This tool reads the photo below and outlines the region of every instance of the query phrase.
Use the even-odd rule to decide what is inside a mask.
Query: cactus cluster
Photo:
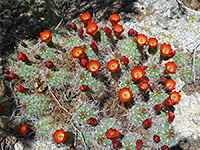
[[[165,150],[177,142],[176,134],[171,123],[175,119],[172,109],[180,100],[180,93],[175,91],[176,86],[175,79],[179,70],[182,80],[190,82],[193,78],[193,73],[191,67],[193,60],[188,61],[185,55],[172,50],[170,44],[160,43],[154,38],[148,38],[143,34],[139,34],[130,27],[129,33],[125,33],[122,25],[120,25],[120,16],[116,14],[112,14],[107,22],[103,21],[95,22],[89,13],[82,13],[80,18],[56,31],[52,32],[46,30],[40,33],[40,41],[32,42],[26,40],[17,47],[18,54],[11,55],[7,63],[4,67],[8,69],[10,74],[3,77],[6,84],[12,82],[12,89],[19,103],[17,116],[14,117],[15,121],[15,128],[20,127],[20,132],[24,134],[21,130],[28,127],[35,132],[38,137],[43,136],[48,137],[50,131],[53,142],[58,146],[75,146],[79,149],[132,149],[161,148]],[[75,91],[75,96],[64,97],[67,90]],[[200,59],[197,58],[194,68],[199,69],[199,63]]]

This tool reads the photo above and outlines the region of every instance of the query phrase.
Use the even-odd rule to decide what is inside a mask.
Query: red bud
[[[83,58],[80,60],[80,65],[83,67],[87,67],[88,61],[87,59]]]
[[[26,89],[20,84],[18,84],[18,91],[21,93],[26,93],[27,89]]]
[[[37,54],[35,55],[34,56],[35,59],[40,59],[40,55]]]
[[[154,109],[159,110],[161,110],[163,106],[162,104],[156,104],[154,107]]]
[[[70,25],[73,30],[76,30],[77,28],[76,24],[75,23],[71,23]]]
[[[84,92],[89,90],[89,87],[86,85],[81,85],[80,88],[81,91]]]
[[[163,76],[161,75],[160,78],[160,82],[164,83],[168,80]]]
[[[136,31],[134,31],[134,36],[137,36],[138,34],[138,32]]]
[[[164,105],[167,107],[173,106],[174,105],[174,101],[172,99],[168,99],[164,101]]]
[[[8,76],[4,76],[4,80],[8,80]]]
[[[9,70],[8,69],[4,69],[4,73],[7,74],[9,73]]]
[[[168,112],[168,121],[169,123],[173,122],[173,121],[175,117],[174,113],[172,112]]]
[[[50,61],[46,61],[45,63],[46,67],[50,69],[54,67],[54,64]]]
[[[134,34],[134,29],[132,28],[128,31],[128,35],[131,36]]]
[[[93,126],[96,124],[96,119],[91,117],[91,119],[90,117],[87,121],[87,124]]]
[[[137,150],[141,148],[143,143],[141,139],[138,139],[136,142],[135,150],[136,149]]]
[[[28,60],[27,56],[23,53],[22,52],[18,52],[18,57],[17,55],[18,60],[22,60],[20,61],[25,62]]]
[[[170,150],[168,146],[165,145],[160,148],[163,150]]]
[[[104,32],[105,32],[107,36],[111,36],[112,31],[109,27],[105,26],[104,28]]]
[[[152,119],[150,118],[145,119],[142,123],[143,127],[147,128],[147,127],[151,126],[151,123]]]
[[[83,33],[84,33],[82,25],[78,31],[78,35],[81,39],[83,37]]]
[[[147,66],[139,66],[143,71],[147,69],[149,67]]]
[[[8,75],[9,78],[14,79],[18,76],[17,75],[13,73],[12,73]]]
[[[169,57],[169,58],[173,58],[176,53],[175,51],[172,51]]]
[[[112,143],[114,148],[120,147],[119,146],[119,142],[117,140],[113,140]]]
[[[156,143],[160,142],[160,137],[158,135],[154,135],[153,138],[153,139]]]
[[[128,65],[129,61],[129,60],[126,56],[122,56],[120,60],[120,62],[126,66]]]
[[[69,30],[71,30],[71,26],[69,24],[65,27]]]
[[[26,47],[27,46],[25,42],[21,42],[21,46]]]
[[[96,41],[93,41],[90,46],[93,50],[97,50],[98,48],[96,44]]]
[[[149,85],[151,90],[153,90],[155,88],[155,84],[154,83],[150,83]]]

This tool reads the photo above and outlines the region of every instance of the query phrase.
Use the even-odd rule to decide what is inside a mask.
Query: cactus
[[[43,135],[49,135],[49,130],[51,127],[51,123],[52,121],[50,117],[44,117],[40,119],[35,122],[34,127],[36,131],[37,134],[45,136]]]

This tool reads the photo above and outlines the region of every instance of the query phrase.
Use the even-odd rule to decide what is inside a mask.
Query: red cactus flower
[[[50,69],[54,67],[54,64],[50,61],[46,61],[45,63],[46,67]]]
[[[95,35],[98,31],[97,32],[98,27],[95,22],[89,22],[86,28],[86,33],[92,36],[96,36]]]
[[[54,141],[58,144],[64,143],[66,141],[67,137],[67,133],[62,129],[58,130],[56,130],[53,135]]]
[[[105,132],[106,138],[111,140],[119,135],[119,131],[115,129],[109,128],[111,129],[107,130],[106,134]]]
[[[113,25],[118,24],[116,23],[120,22],[120,16],[116,14],[112,14],[109,16],[109,20],[112,24]]]
[[[83,36],[84,31],[82,25],[78,31],[78,35],[81,39]]]
[[[18,91],[21,93],[26,93],[27,91],[26,87],[25,89],[21,84],[18,84]]]
[[[165,145],[160,148],[163,150],[170,150],[170,148],[166,145]]]
[[[160,138],[158,135],[154,135],[153,138],[153,140],[157,143],[159,143],[161,139]]]
[[[98,50],[98,48],[96,44],[96,41],[93,41],[90,46],[93,50]]]
[[[154,109],[159,110],[160,110],[164,107],[163,106],[162,104],[156,104],[154,107]]]
[[[87,124],[93,126],[95,125],[97,120],[94,118],[90,117],[87,121]]]
[[[14,73],[12,73],[7,76],[11,79],[14,79],[18,76]]]
[[[107,69],[111,72],[113,73],[119,71],[120,67],[119,69],[120,65],[118,61],[119,60],[112,59],[107,63]]]
[[[107,36],[111,36],[112,31],[109,27],[105,26],[104,28],[104,32],[105,32]]]
[[[87,64],[87,68],[89,72],[94,73],[98,73],[99,70],[101,66],[98,61],[94,60],[89,60],[91,61]]]
[[[155,38],[150,38],[148,41],[148,43],[149,47],[153,49],[157,47],[158,43],[157,39]]]
[[[25,135],[28,131],[29,129],[28,125],[24,123],[20,123],[19,127],[18,128],[18,132],[23,135]]]
[[[71,23],[70,25],[73,30],[76,30],[77,28],[76,24],[75,23]]]
[[[122,56],[120,60],[120,62],[123,64],[121,65],[127,66],[129,62],[129,60],[126,56]]]
[[[83,58],[81,58],[80,61],[80,65],[83,67],[87,67],[88,61],[87,59]]]
[[[168,74],[175,74],[176,72],[176,68],[177,68],[174,62],[167,62],[165,65],[165,72]]]
[[[147,41],[147,37],[143,34],[140,34],[136,36],[136,43],[140,46],[144,46],[145,45]]]
[[[142,80],[138,85],[139,89],[142,91],[147,91],[147,90],[149,87],[149,79],[147,78],[146,80]]]
[[[160,53],[161,51],[160,55],[168,58],[172,58],[175,54],[175,51],[172,52],[171,45],[169,44],[163,43],[160,48]]]
[[[148,118],[146,119],[142,122],[143,127],[146,128],[150,127],[152,123],[151,121],[153,120],[150,118]]]
[[[169,123],[173,122],[173,121],[175,117],[174,113],[172,112],[168,112],[168,121]]]
[[[174,101],[172,99],[168,99],[164,101],[164,104],[166,107],[170,107],[174,105]]]
[[[34,56],[35,59],[40,59],[40,55],[37,54],[35,55]]]
[[[115,25],[114,25],[112,29],[113,29],[115,36],[119,37],[124,31],[124,29],[121,25],[117,24]]]
[[[134,29],[132,27],[128,32],[129,37],[130,36],[134,35]]]
[[[143,143],[141,139],[138,139],[136,142],[136,144],[135,149],[138,150],[141,148]]]
[[[91,13],[82,13],[80,16],[80,18],[84,24],[88,24],[92,18],[90,14]]]
[[[125,87],[121,89],[120,90],[118,94],[118,95],[121,101],[122,100],[123,102],[127,102],[130,101],[133,95],[130,89]]]
[[[43,41],[48,43],[49,41],[50,43],[52,39],[51,32],[47,30],[42,31],[44,32],[40,32],[40,39]]]
[[[173,81],[173,79],[168,79],[167,81],[166,79],[165,86],[166,90],[171,92],[171,91],[175,89],[176,82]]]
[[[143,80],[144,76],[145,76],[146,72],[145,73],[143,69],[140,68],[142,67],[135,67],[131,72],[132,80],[135,81],[139,81]]]
[[[73,58],[80,58],[84,56],[84,52],[82,47],[81,46],[77,46],[73,48],[75,49],[72,50],[72,54]]]
[[[175,102],[173,103],[179,104],[180,98],[181,100],[181,94],[180,96],[179,92],[173,91],[175,92],[170,93],[170,99],[171,99]]]
[[[113,140],[112,143],[114,148],[120,147],[119,146],[119,141],[115,140]]]
[[[18,52],[18,57],[17,55],[18,60],[21,60],[23,62],[29,61],[28,60],[27,56],[23,53],[22,52]]]
[[[80,88],[81,91],[84,92],[89,90],[90,88],[86,85],[81,85]]]
[[[3,71],[6,75],[7,73],[8,75],[9,71],[8,69],[4,69]]]

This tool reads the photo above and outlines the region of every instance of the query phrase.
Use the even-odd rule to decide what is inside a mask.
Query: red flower
[[[130,36],[134,35],[134,29],[132,27],[128,32],[129,37]]]
[[[162,104],[156,104],[154,107],[154,109],[159,110],[161,110],[163,106]]]
[[[26,93],[27,91],[26,87],[25,89],[21,84],[18,84],[18,91],[21,93]]]
[[[46,67],[50,69],[54,67],[54,64],[50,61],[46,61],[45,63]]]
[[[173,91],[175,92],[170,93],[170,100],[171,98],[174,102],[174,103],[178,104],[181,98],[181,94],[180,96],[179,92]]]
[[[122,56],[120,60],[120,61],[123,65],[127,66],[129,62],[129,60],[126,56]]]
[[[94,73],[98,73],[99,70],[101,66],[98,61],[94,60],[89,60],[91,61],[87,64],[87,68],[89,72]]]
[[[93,50],[98,50],[98,48],[96,44],[96,41],[93,41],[90,46]]]
[[[154,135],[153,138],[153,140],[157,143],[161,142],[160,141],[160,137],[158,135]]]
[[[87,59],[83,58],[81,58],[80,61],[80,65],[83,67],[87,67],[88,61]]]
[[[161,51],[160,55],[168,58],[172,58],[175,54],[175,51],[172,52],[171,45],[169,44],[163,43],[165,44],[162,44],[160,48],[160,53]]]
[[[90,118],[87,120],[87,124],[93,126],[95,125],[97,120],[96,119],[91,117],[92,118]]]
[[[166,79],[165,86],[165,87],[167,91],[171,91],[175,89],[176,81],[175,83],[172,79],[168,79],[167,81]]]
[[[56,130],[54,134],[53,135],[54,141],[58,144],[64,143],[66,141],[67,137],[67,133],[63,131],[65,130],[61,129],[60,130]]]
[[[109,128],[111,129],[107,130],[106,134],[105,132],[106,138],[111,140],[119,135],[119,131],[115,129]]]
[[[92,18],[90,14],[91,13],[82,13],[80,16],[80,18],[84,24],[85,24],[89,23]]]
[[[75,49],[72,50],[72,54],[73,58],[79,58],[83,57],[84,53],[83,48],[81,46],[77,46],[73,48]]]
[[[52,39],[51,32],[49,31],[45,30],[42,32],[40,32],[40,39],[43,41],[48,43],[49,41],[50,43]]]
[[[149,79],[147,77],[147,80],[144,80],[139,83],[138,86],[141,91],[147,91],[147,90],[149,87]]]
[[[21,60],[23,62],[29,61],[28,60],[27,56],[23,53],[22,52],[18,52],[18,57],[17,55],[18,60]]]
[[[174,105],[174,101],[172,99],[168,99],[164,101],[164,104],[166,107],[170,107]]]
[[[155,38],[150,38],[148,42],[149,47],[154,49],[155,48],[157,47],[158,43],[157,39]]]
[[[112,24],[113,25],[118,24],[116,23],[120,22],[120,16],[116,14],[112,14],[109,16],[109,20]]]
[[[165,145],[160,148],[163,150],[169,150],[171,149],[167,146]]]
[[[124,31],[124,30],[122,26],[118,24],[114,25],[112,29],[113,29],[115,36],[119,37]]]
[[[141,148],[143,143],[141,139],[138,139],[136,142],[135,150],[136,149],[137,150]]]
[[[18,132],[23,135],[24,135],[28,132],[28,128],[29,128],[27,124],[21,123],[20,124],[18,128]]]
[[[165,65],[165,69],[166,67],[165,72],[168,74],[174,74],[177,72],[175,72],[177,67],[176,66],[174,62],[167,62]]]
[[[131,72],[132,80],[134,81],[138,81],[143,80],[144,76],[145,76],[146,72],[145,73],[143,69],[140,68],[142,67],[135,67]]]
[[[143,34],[140,34],[136,36],[136,43],[140,46],[144,46],[145,45],[147,41],[147,37]]]
[[[81,85],[80,88],[81,91],[84,92],[89,90],[90,88],[86,85]]]
[[[131,99],[133,95],[130,89],[125,87],[121,89],[120,90],[118,94],[119,98],[124,102],[127,102],[131,100],[129,99]]]
[[[83,37],[83,33],[84,33],[82,25],[78,31],[78,35],[81,39]]]
[[[98,27],[95,22],[89,22],[86,28],[86,33],[92,36],[94,36],[98,31],[97,32]]]
[[[169,123],[173,122],[173,121],[175,117],[174,113],[172,112],[168,112],[168,121]]]
[[[142,123],[143,127],[146,128],[150,126],[151,126],[152,122],[151,124],[152,119],[150,118],[145,119]]]
[[[112,143],[114,148],[120,147],[119,146],[119,142],[117,140],[113,140]]]
[[[119,69],[120,65],[119,62],[117,60],[113,59],[111,59],[107,64],[107,68],[109,71],[113,73],[119,71],[120,67]]]
[[[14,73],[12,73],[8,75],[9,78],[14,79],[18,76]]]
[[[104,32],[105,32],[107,36],[111,36],[112,31],[109,27],[105,26],[104,28]]]

